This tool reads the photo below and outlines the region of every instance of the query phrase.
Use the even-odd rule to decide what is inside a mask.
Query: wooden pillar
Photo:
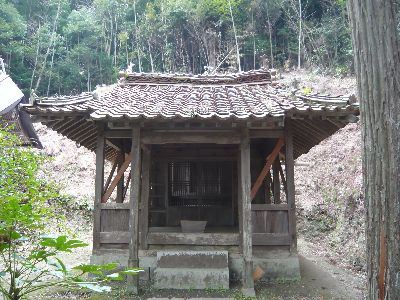
[[[243,294],[246,296],[255,296],[254,285],[254,281],[252,275],[253,271],[252,252],[252,231],[251,208],[251,183],[250,160],[250,142],[248,130],[244,130],[240,146],[240,198],[239,209],[241,217],[240,220],[240,241],[243,258],[243,273],[242,284]]]
[[[294,164],[293,137],[292,124],[290,119],[285,119],[285,158],[286,156],[285,163],[286,179],[287,191],[287,201],[289,208],[289,234],[292,240],[290,249],[292,253],[297,253],[297,245],[296,222],[295,192],[294,175]]]
[[[124,199],[124,176],[122,176],[117,185],[117,191],[116,202],[118,203],[122,203]],[[117,159],[117,172],[120,170],[124,162],[124,154],[121,150],[121,152],[119,152]]]
[[[273,181],[274,189],[273,187],[274,195],[274,204],[280,204],[280,187],[279,168],[279,157],[274,161],[273,166]]]
[[[139,241],[139,201],[140,197],[141,167],[140,127],[136,126],[132,130],[132,143],[131,152],[132,156],[131,169],[131,188],[129,204],[130,209],[129,218],[129,231],[130,233],[128,267],[131,268],[135,268],[139,267],[138,249]],[[138,292],[139,276],[128,276],[127,282],[128,284],[128,291],[137,294]]]
[[[269,171],[266,176],[265,183],[265,190],[266,188],[265,195],[265,203],[267,204],[271,204],[271,194],[273,190],[272,185],[272,181],[271,176]]]
[[[95,189],[95,194],[93,214],[93,253],[100,249],[101,211],[101,202],[103,193],[104,179],[104,167],[105,149],[105,145],[104,128],[102,123],[98,128],[97,136],[96,159],[96,166]]]
[[[144,147],[143,150],[142,174],[141,189],[141,211],[140,215],[141,219],[141,241],[140,243],[141,249],[148,249],[147,236],[148,232],[149,204],[149,195],[150,175],[151,153],[151,149],[149,144],[149,147]]]

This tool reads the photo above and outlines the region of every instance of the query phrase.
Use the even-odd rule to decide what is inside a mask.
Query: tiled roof
[[[359,109],[354,97],[319,95],[296,95],[276,82],[272,82],[270,73],[266,71],[254,71],[243,73],[224,75],[199,75],[193,76],[181,74],[123,74],[122,78],[117,84],[96,89],[94,93],[85,93],[75,96],[57,96],[31,99],[32,104],[24,106],[24,110],[31,114],[40,116],[46,125],[91,150],[96,148],[97,127],[93,120],[105,120],[118,121],[145,119],[148,125],[152,120],[173,120],[182,121],[215,119],[219,123],[224,120],[254,122],[269,120],[281,122],[285,118],[293,118],[294,149],[296,157],[306,152],[312,147],[335,132],[347,123],[347,116],[358,115]],[[108,159],[115,157],[115,151],[110,145],[106,145],[106,154]]]
[[[97,120],[104,119],[175,118],[183,118],[187,119],[195,117],[204,119],[213,118],[226,119],[230,118],[237,119],[264,118],[268,116],[273,117],[281,117],[286,114],[322,112],[354,112],[359,108],[351,104],[351,98],[342,96],[334,97],[317,95],[301,96],[294,96],[289,91],[271,83],[270,73],[266,71],[249,72],[229,75],[199,75],[195,76],[162,74],[128,74],[117,84],[105,91],[100,90],[93,93],[85,93],[75,96],[66,96],[36,99],[35,104],[24,108],[31,113],[90,113],[90,118]]]

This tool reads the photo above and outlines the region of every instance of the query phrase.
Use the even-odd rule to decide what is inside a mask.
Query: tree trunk
[[[229,5],[231,18],[234,34],[235,41],[236,47],[236,52],[238,68],[238,71],[241,72],[240,54],[239,49],[237,34],[234,20],[233,15],[232,7],[231,2],[230,0],[229,1]]]
[[[299,24],[298,41],[298,69],[302,68],[301,67],[301,50],[302,32],[302,5],[301,0],[298,0],[299,6]]]
[[[48,56],[49,56],[52,45],[54,46],[56,35],[57,28],[59,16],[60,15],[61,1],[59,1],[57,11],[53,25],[52,32],[50,39],[50,41],[45,54],[43,63],[41,69],[40,69],[38,77],[34,90],[37,91],[39,87],[41,80],[42,77],[46,67],[47,61]]]
[[[273,50],[272,33],[272,26],[269,14],[269,9],[268,4],[267,2],[266,7],[267,20],[268,26],[269,37],[270,51],[270,55],[271,67],[274,68],[274,61]]]
[[[367,262],[369,299],[400,299],[400,178],[399,174],[400,162],[400,138],[399,134],[400,104],[399,100],[400,90],[400,51],[398,35],[396,27],[395,2],[391,0],[348,0],[348,7],[351,24],[355,61],[355,69],[357,77],[361,112],[363,147],[363,168],[366,214]]]
[[[134,12],[134,30],[136,46],[138,62],[139,71],[141,74],[142,70],[141,57],[140,50],[139,39],[138,35],[137,22],[136,3],[136,0],[134,0],[133,4]]]

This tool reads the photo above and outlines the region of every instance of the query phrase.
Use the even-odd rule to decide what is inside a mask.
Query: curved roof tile
[[[358,112],[358,106],[354,105],[351,97],[340,96],[336,97],[316,94],[312,95],[293,95],[286,89],[271,84],[271,74],[267,71],[253,71],[227,75],[198,75],[166,74],[147,74],[139,73],[125,74],[118,84],[110,87],[103,92],[85,93],[75,96],[58,96],[35,99],[34,104],[29,106],[25,106],[25,110],[33,114],[50,113],[89,113],[90,118],[97,120],[126,118],[130,119],[149,118],[184,118],[189,119],[195,117],[203,119],[214,118],[226,119],[230,118],[243,119],[253,118],[260,119],[270,116],[275,117],[280,117],[290,112],[302,113],[325,112]]]

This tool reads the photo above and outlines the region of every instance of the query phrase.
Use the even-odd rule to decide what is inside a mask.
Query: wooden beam
[[[149,205],[149,195],[150,175],[151,153],[150,147],[144,147],[143,150],[142,174],[141,191],[141,244],[140,242],[141,249],[148,249],[147,236],[148,231]]]
[[[281,200],[280,199],[280,191],[281,184],[280,186],[279,169],[279,155],[278,155],[275,160],[273,164],[273,176],[274,194],[274,203],[276,204],[280,204]]]
[[[119,146],[112,142],[108,139],[106,139],[106,144],[111,147],[120,152],[121,150],[121,148]]]
[[[266,188],[265,193],[266,191],[265,199],[265,203],[267,204],[271,204],[271,192],[273,192],[272,180],[270,172],[267,172],[265,183],[266,184]]]
[[[231,246],[235,246],[239,244],[239,233],[192,233],[170,232],[148,232],[148,244],[163,245],[210,245]]]
[[[105,131],[105,137],[108,138],[124,138],[128,139],[131,138],[131,134],[132,134],[130,130],[109,130]]]
[[[287,246],[291,245],[291,240],[292,240],[289,234],[266,233],[265,233],[253,233],[252,238],[253,236],[253,245],[262,246]]]
[[[101,203],[101,206],[100,206],[102,210],[128,210],[129,208],[129,203],[117,203],[113,202],[111,203]]]
[[[105,148],[104,127],[99,124],[97,137],[96,158],[96,166],[95,189],[95,194],[93,214],[94,214],[93,221],[93,253],[100,249],[100,245],[101,208],[100,208],[103,191],[104,179],[104,166]]]
[[[101,232],[100,235],[100,240],[102,244],[128,244],[129,242],[130,232],[126,231],[113,231],[111,232]]]
[[[117,184],[117,191],[116,202],[119,203],[125,202],[124,201],[124,174],[122,174],[120,179]],[[122,167],[124,162],[124,154],[123,152],[119,152],[116,159],[117,163],[117,168],[118,172]]]
[[[251,207],[252,211],[285,211],[289,210],[289,206],[286,204],[252,204]]]
[[[284,136],[284,130],[262,130],[256,129],[258,130],[250,130],[249,134],[250,136],[250,138],[283,138]]]
[[[296,216],[295,209],[296,211],[295,200],[295,194],[294,171],[294,165],[293,142],[293,133],[292,122],[290,119],[286,119],[285,128],[285,136],[286,140],[285,153],[285,165],[287,188],[287,201],[289,208],[289,219],[288,217],[289,225],[289,234],[292,240],[290,250],[291,248],[291,252],[297,253],[297,247],[296,224]]]
[[[254,286],[254,281],[252,277],[253,270],[252,253],[252,229],[251,206],[251,183],[250,160],[250,142],[249,133],[246,128],[243,132],[240,145],[240,180],[241,184],[240,189],[241,196],[240,199],[239,208],[241,211],[241,223],[240,242],[243,255],[243,263],[242,288],[245,295],[255,295]]]
[[[133,157],[132,153],[131,152],[125,160],[119,171],[117,173],[106,192],[104,194],[102,198],[102,203],[106,203],[109,198],[117,185],[119,181],[122,177],[125,171],[128,167],[131,162]]]
[[[131,170],[128,175],[124,189],[123,198],[122,202],[124,202],[126,197],[127,192],[130,185],[131,175]]]
[[[111,180],[114,174],[115,170],[117,166],[117,160],[115,160],[113,164],[112,168],[106,182],[105,187],[104,185],[104,190],[107,190],[111,182]]]
[[[173,133],[169,132],[162,132],[164,133],[156,132],[147,132],[145,136],[143,136],[142,142],[145,144],[167,144],[171,143],[175,144],[192,143],[217,144],[240,144],[240,136],[236,132],[232,132],[220,133],[213,133],[191,132],[184,133],[176,132]]]
[[[131,172],[131,188],[130,199],[129,230],[130,234],[129,247],[128,268],[138,268],[139,266],[138,252],[139,236],[139,205],[141,180],[140,176],[141,170],[141,140],[140,127],[135,125],[132,130],[132,139],[131,156],[136,158],[132,161]],[[129,291],[138,294],[139,276],[128,276],[128,287]]]
[[[273,163],[278,155],[280,150],[282,147],[284,143],[284,139],[280,137],[277,142],[265,165],[257,179],[253,186],[251,190],[251,199],[253,199],[257,193],[263,182]]]

